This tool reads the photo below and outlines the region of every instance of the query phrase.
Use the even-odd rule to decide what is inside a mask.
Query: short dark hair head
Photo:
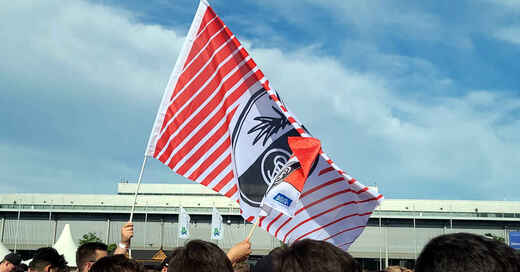
[[[125,255],[121,254],[111,256],[107,256],[100,259],[91,267],[90,272],[144,272],[144,268],[133,259],[128,259]]]
[[[19,272],[28,271],[28,265],[24,264],[25,263],[20,263],[20,264],[16,266],[16,270],[14,271]]]
[[[59,254],[56,249],[49,247],[44,247],[36,250],[36,251],[30,264],[29,263],[29,268],[38,271],[44,271],[46,266],[50,265],[50,269],[51,268],[58,272],[67,270],[67,263],[63,255]]]
[[[232,265],[225,252],[216,245],[212,243],[200,240],[192,240],[182,247],[178,247],[172,252],[168,268],[168,272],[210,272],[217,271],[222,272],[233,271]]]
[[[6,255],[2,261],[2,264],[5,261],[7,261],[16,266],[20,264],[22,259],[20,255],[15,253],[10,253]]]
[[[99,242],[87,242],[89,243],[85,243],[78,248],[76,252],[76,264],[79,270],[81,271],[84,265],[88,262],[95,262],[96,260],[96,250],[108,251],[107,250],[108,248],[106,244]]]
[[[348,272],[361,272],[359,263],[348,253],[333,245],[327,242],[308,239],[304,239],[293,243],[288,247],[276,249],[270,253],[271,259],[272,271],[281,272]]]
[[[484,237],[479,235],[467,233],[453,233],[439,236],[433,239],[427,244],[418,257],[416,264],[415,271],[420,272],[461,272],[465,271],[486,272],[516,272],[520,271],[520,265],[513,249],[502,242]]]

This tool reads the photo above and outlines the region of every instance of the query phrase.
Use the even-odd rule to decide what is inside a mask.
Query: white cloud
[[[0,46],[1,52],[10,52],[3,59],[0,69],[1,73],[9,73],[14,80],[27,81],[28,77],[33,84],[53,84],[67,89],[70,93],[85,92],[85,87],[90,94],[101,98],[116,94],[122,97],[129,95],[133,98],[146,99],[154,98],[162,92],[183,40],[174,32],[155,25],[138,24],[130,14],[103,6],[75,0],[65,1],[13,1],[3,7],[0,13],[0,33],[3,37]],[[50,73],[53,77],[49,78]]]
[[[324,141],[325,148],[339,164],[364,183],[377,182],[382,192],[398,197],[400,192],[408,192],[408,197],[455,197],[500,199],[505,195],[518,199],[512,192],[503,190],[516,185],[520,160],[515,151],[520,149],[520,124],[517,119],[510,120],[511,112],[520,110],[519,96],[483,90],[463,90],[465,94],[459,97],[433,96],[422,90],[406,90],[414,96],[402,95],[392,78],[397,75],[405,80],[417,78],[422,84],[442,88],[456,88],[456,80],[439,74],[430,62],[417,58],[383,54],[375,48],[368,48],[371,63],[380,65],[381,69],[365,71],[346,68],[344,64],[312,47],[286,53],[276,48],[253,48],[252,55],[291,108],[313,133]],[[51,132],[69,137],[81,137],[75,144],[94,140],[101,153],[142,154],[146,139],[138,140],[142,145],[121,136],[146,134],[153,120],[142,122],[134,120],[136,104],[144,104],[145,108],[155,110],[183,39],[173,31],[159,26],[141,24],[135,21],[131,14],[81,1],[11,1],[0,13],[0,34],[6,42],[0,44],[0,51],[9,53],[0,65],[0,78],[14,82],[12,89],[4,89],[12,97],[49,97],[57,100],[67,95],[65,103],[85,102],[84,106],[96,109],[106,100],[119,100],[122,96],[128,98],[122,103],[109,105],[121,112],[122,119],[113,120],[115,129],[108,131],[100,130],[94,118],[111,119],[103,115],[94,117],[78,111],[76,116],[51,105],[44,110],[53,112],[53,120],[36,120],[43,123],[61,122],[61,127]],[[96,169],[95,178],[112,180],[121,173],[136,173],[140,157],[120,158],[116,155],[97,161],[97,157],[80,145],[64,147],[71,150],[56,152],[44,146],[34,148],[29,145],[9,143],[9,135],[2,134],[0,149],[5,156],[2,166],[12,182],[37,181],[43,184],[57,184],[59,189],[72,179],[81,181],[81,186],[86,186],[93,177],[89,169]],[[412,27],[412,33],[430,32],[442,27],[435,16],[406,13],[386,18],[389,23],[404,27],[404,23],[422,22]],[[68,126],[82,126],[84,135],[68,131]],[[356,24],[363,27],[367,18],[357,18]],[[467,192],[446,191],[449,185]],[[90,168],[79,170],[76,165],[90,164]],[[428,39],[442,39],[443,33]],[[370,7],[363,7],[362,11],[369,13]],[[48,161],[52,156],[63,159]],[[104,121],[108,127],[113,121]],[[367,48],[361,42],[359,48]],[[394,74],[380,71],[391,70]],[[73,119],[62,119],[64,115]]]
[[[497,30],[494,34],[495,37],[501,40],[509,42],[518,45],[520,45],[520,26],[511,26],[513,27],[508,27]]]
[[[435,194],[439,197],[501,198],[505,195],[518,198],[502,188],[513,187],[520,173],[514,171],[520,164],[516,151],[520,149],[519,133],[520,129],[518,122],[501,122],[514,110],[520,110],[520,99],[512,94],[488,91],[469,91],[462,97],[443,96],[434,98],[429,94],[418,92],[414,98],[405,98],[388,84],[389,79],[377,74],[356,72],[348,69],[332,58],[313,56],[312,49],[285,54],[276,49],[256,49],[251,52],[272,82],[290,106],[315,135],[330,140],[325,146],[347,171],[353,171],[353,175],[365,180],[378,183],[382,192],[408,192],[409,197],[414,197],[414,192],[421,195]],[[444,187],[454,184],[467,192],[443,192]],[[423,190],[432,187],[436,187],[429,193]],[[439,84],[432,78],[431,85]]]

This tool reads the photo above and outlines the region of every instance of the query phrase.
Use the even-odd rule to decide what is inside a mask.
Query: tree
[[[502,237],[495,235],[491,233],[486,233],[483,235],[494,240],[505,243],[505,239]]]
[[[97,233],[89,232],[85,234],[84,234],[80,240],[79,238],[79,244],[80,246],[86,243],[93,242],[102,242],[102,240],[95,234]]]
[[[80,246],[86,243],[93,242],[98,242],[103,243],[103,241],[95,234],[97,233],[89,232],[85,234],[84,234],[80,240],[79,238],[79,244]],[[117,247],[118,246],[114,243],[108,245],[107,250],[108,254],[112,254]]]

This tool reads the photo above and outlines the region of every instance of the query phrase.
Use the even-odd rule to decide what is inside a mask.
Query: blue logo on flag
[[[290,206],[292,202],[292,200],[283,194],[279,193],[273,198],[273,199],[281,204],[286,206]]]

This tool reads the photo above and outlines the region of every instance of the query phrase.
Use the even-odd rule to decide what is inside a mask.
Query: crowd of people
[[[254,266],[246,263],[251,251],[251,243],[246,240],[234,245],[227,253],[213,243],[201,240],[192,240],[174,250],[161,264],[161,272],[307,272],[362,272],[360,265],[350,254],[327,242],[307,239],[294,242],[290,245],[276,248],[257,262]],[[520,272],[520,253],[502,242],[479,235],[466,233],[453,233],[439,236],[429,241],[417,258],[414,270],[393,266],[386,268],[386,272],[464,272],[468,271],[485,272]],[[148,271],[139,263],[130,257],[128,249],[134,232],[132,223],[126,223],[121,230],[121,240],[113,254],[109,256],[107,245],[99,242],[90,242],[82,244],[76,251],[76,268],[69,267],[63,255],[59,254],[54,248],[48,247],[38,248],[28,266],[23,264],[20,255],[9,253],[0,263],[0,272],[67,272],[75,270],[79,272],[143,272]]]

